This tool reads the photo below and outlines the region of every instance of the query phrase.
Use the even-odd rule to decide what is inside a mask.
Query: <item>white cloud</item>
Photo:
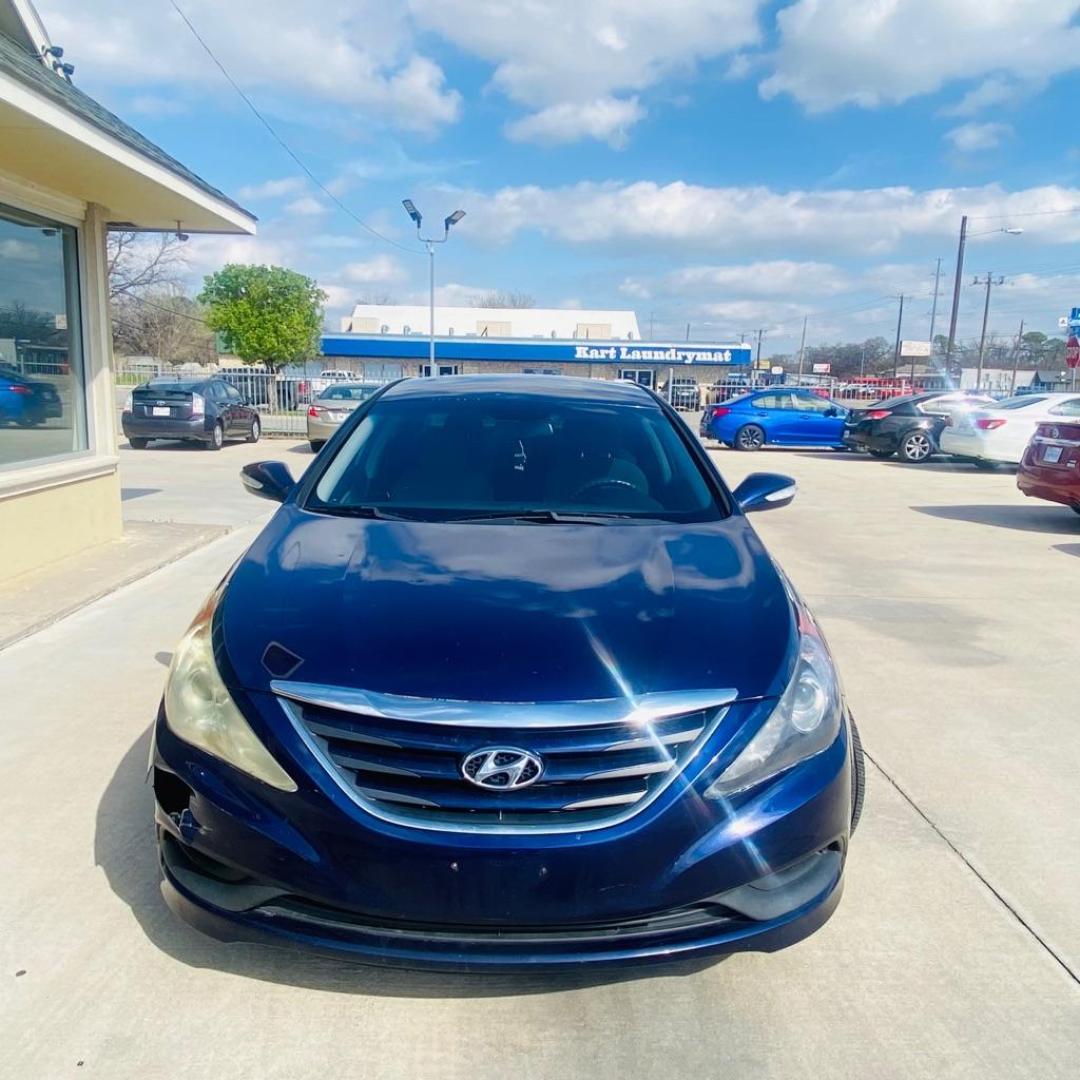
[[[383,254],[378,254],[366,260],[347,263],[342,269],[343,275],[348,281],[364,285],[398,283],[405,280],[408,275],[401,263],[394,257]]]
[[[811,297],[831,295],[851,288],[851,283],[846,274],[831,264],[813,261],[801,262],[786,260],[773,260],[746,264],[717,266],[699,265],[685,267],[668,275],[666,281],[669,288],[676,291],[696,293],[735,290],[745,296],[780,297],[799,295]]]
[[[962,214],[994,218],[995,223],[1008,224],[1010,215],[1040,214],[1023,222],[1027,237],[1053,244],[1080,243],[1080,214],[1046,214],[1080,206],[1080,189],[1049,185],[1010,192],[995,184],[969,188],[919,190],[904,186],[824,191],[779,191],[764,187],[710,187],[678,181],[666,184],[644,182],[584,182],[556,189],[531,185],[501,188],[492,193],[454,192],[469,212],[470,237],[489,243],[505,243],[522,231],[533,230],[571,244],[636,251],[648,244],[663,251],[778,252],[790,258],[794,253],[879,255],[896,249],[906,242],[955,237]]]
[[[1032,81],[1024,82],[998,77],[992,77],[986,79],[970,90],[955,104],[942,110],[942,115],[961,117],[973,116],[985,109],[1001,105],[1011,104],[1040,87],[1043,83]]]
[[[176,98],[152,94],[139,94],[132,101],[130,107],[134,113],[157,118],[179,115],[187,112],[187,106]]]
[[[239,190],[239,198],[253,200],[278,198],[298,193],[304,190],[306,183],[301,177],[287,177],[278,179],[272,179],[261,183],[243,186]]]
[[[437,32],[466,51],[495,65],[491,84],[512,100],[537,114],[511,125],[511,137],[567,140],[588,137],[611,141],[612,133],[624,130],[644,114],[639,105],[631,112],[632,93],[648,89],[667,77],[691,73],[700,60],[726,55],[759,42],[757,13],[765,0],[679,0],[673,3],[656,0],[531,0],[519,3],[491,0],[409,0],[414,16],[423,27]],[[613,105],[622,106],[619,123],[610,121]]]
[[[636,97],[624,100],[610,97],[602,97],[585,103],[562,103],[550,106],[506,125],[506,134],[515,141],[529,141],[549,144],[576,141],[586,137],[606,142],[615,149],[621,149],[628,143],[629,129],[646,114]]]
[[[418,53],[406,6],[373,0],[323,0],[304,9],[291,0],[185,0],[184,11],[245,90],[340,105],[377,122],[425,132],[458,119],[461,95],[445,86],[441,67]],[[116,0],[45,0],[38,6],[53,38],[66,44],[71,58],[99,84],[138,86],[186,86],[202,91],[232,93],[184,23],[167,5]]]
[[[968,122],[946,132],[944,137],[949,141],[957,152],[967,154],[993,149],[999,146],[1003,140],[1012,134],[1013,130],[1010,125],[996,122],[979,123],[975,122]]]
[[[286,213],[304,217],[318,216],[328,212],[328,208],[316,198],[310,195],[304,195],[288,204],[283,208]]]
[[[1021,81],[1050,77],[1080,65],[1080,27],[1075,25],[1077,0],[806,0],[797,0],[777,13],[779,45],[772,59],[773,73],[759,85],[765,98],[788,93],[810,111],[822,111],[846,104],[870,107],[899,103],[917,95],[935,92],[954,80],[1010,75]]]

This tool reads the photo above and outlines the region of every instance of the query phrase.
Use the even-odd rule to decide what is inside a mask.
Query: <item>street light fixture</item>
[[[444,219],[444,234],[442,238],[434,237],[427,238],[421,235],[422,215],[411,199],[402,199],[402,205],[416,226],[418,239],[424,244],[429,255],[429,372],[431,377],[438,377],[438,371],[436,363],[435,336],[435,245],[447,242],[451,227],[459,222],[465,215],[465,211],[458,209]]]

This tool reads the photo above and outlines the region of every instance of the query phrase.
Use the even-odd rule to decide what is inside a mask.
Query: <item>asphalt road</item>
[[[851,852],[845,896],[833,920],[809,940],[775,956],[740,955],[715,964],[595,982],[444,977],[352,967],[267,948],[218,945],[175,921],[158,897],[145,774],[148,725],[171,649],[204,594],[252,536],[265,510],[240,491],[232,469],[253,450],[300,462],[286,445],[122,455],[125,487],[160,489],[127,501],[128,511],[234,524],[235,532],[0,654],[6,737],[0,744],[0,878],[0,1077],[220,1077],[525,1078],[726,1077],[1075,1079],[1080,1072],[1080,742],[1074,718],[1080,679],[1072,631],[1080,595],[1080,517],[1021,498],[1011,476],[946,465],[911,467],[835,453],[717,453],[732,482],[755,469],[790,472],[801,486],[792,507],[755,518],[761,535],[818,613],[837,656],[871,761],[865,815]]]

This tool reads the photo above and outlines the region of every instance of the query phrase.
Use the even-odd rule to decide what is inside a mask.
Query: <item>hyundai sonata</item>
[[[280,462],[248,465],[242,479],[254,493],[283,505],[206,602],[174,654],[155,728],[152,769],[164,896],[176,913],[219,939],[291,943],[371,962],[464,969],[631,962],[782,947],[819,928],[839,902],[849,838],[861,804],[863,759],[828,648],[810,612],[765,549],[745,514],[790,503],[796,485],[787,477],[759,472],[729,492],[700,444],[669,405],[636,384],[537,376],[455,376],[398,382],[370,397],[335,433],[299,483]]]

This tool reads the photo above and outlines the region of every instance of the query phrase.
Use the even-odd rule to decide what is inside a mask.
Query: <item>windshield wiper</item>
[[[320,512],[336,516],[342,516],[401,521],[410,519],[403,516],[387,512],[375,506],[365,505],[355,505],[325,506],[315,508]]]
[[[613,520],[633,518],[635,515],[598,513],[591,514],[557,511],[546,509],[531,509],[515,511],[495,511],[451,517],[445,520],[452,522],[471,522],[504,520],[511,521],[519,521],[532,524],[579,524],[604,525]]]

